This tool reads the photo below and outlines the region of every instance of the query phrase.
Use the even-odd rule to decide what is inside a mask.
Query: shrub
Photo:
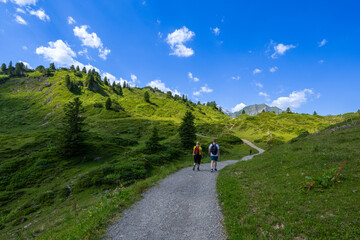
[[[103,104],[101,103],[94,103],[94,107],[97,108],[103,108]]]
[[[83,76],[81,72],[75,72],[74,75],[78,77],[82,78],[82,76]]]

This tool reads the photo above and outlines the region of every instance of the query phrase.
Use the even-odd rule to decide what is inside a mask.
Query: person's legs
[[[218,157],[214,157],[214,166],[216,172],[217,170],[217,163]]]

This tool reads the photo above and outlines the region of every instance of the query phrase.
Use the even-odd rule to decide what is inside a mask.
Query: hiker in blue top
[[[208,151],[211,158],[211,172],[213,172],[214,171],[213,166],[213,164],[216,172],[217,170],[217,163],[218,159],[220,156],[220,148],[218,144],[216,144],[216,139],[213,139],[213,143],[211,144],[210,145]]]

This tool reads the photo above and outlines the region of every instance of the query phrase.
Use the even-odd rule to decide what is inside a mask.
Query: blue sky
[[[75,64],[89,68],[94,67],[103,75],[117,81],[127,81],[133,85],[143,87],[148,85],[176,93],[185,94],[194,101],[215,101],[224,108],[230,110],[240,110],[243,106],[258,103],[265,103],[283,108],[290,107],[294,112],[311,113],[315,110],[322,115],[350,112],[360,108],[360,24],[360,1],[248,1],[126,0],[117,1],[41,0],[0,0],[0,63],[23,61],[34,67],[55,62],[57,67]]]

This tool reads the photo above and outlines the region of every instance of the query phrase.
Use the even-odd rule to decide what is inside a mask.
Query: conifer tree
[[[8,74],[11,78],[12,75],[13,77],[14,71],[12,64],[12,61],[10,61],[8,67]]]
[[[291,111],[289,107],[286,109],[287,114],[288,113],[291,113]]]
[[[159,151],[160,151],[161,147],[160,142],[159,144],[160,139],[158,135],[158,131],[157,127],[154,127],[152,130],[152,134],[148,140],[146,142],[146,150],[151,153],[155,153]]]
[[[172,92],[171,91],[167,91],[166,96],[167,94],[167,98],[172,98]]]
[[[242,113],[242,114],[246,114],[245,110],[243,108]]]
[[[318,115],[316,111],[314,111],[313,114],[315,116],[317,116]]]
[[[109,86],[109,84],[106,76],[104,79],[104,84],[107,86]]]
[[[85,67],[83,67],[82,72],[83,73],[85,73],[86,75],[87,72]]]
[[[83,114],[84,110],[82,106],[82,103],[78,97],[66,104],[65,103],[64,110],[65,116],[63,120],[63,124],[62,135],[63,136],[62,147],[61,149],[63,154],[68,157],[74,156],[78,155],[83,152],[84,140],[84,129],[83,131],[85,117],[84,119]]]
[[[118,94],[121,96],[123,96],[123,93],[122,88],[120,82],[118,85]]]
[[[196,134],[195,136],[196,130],[194,123],[195,116],[189,111],[187,111],[182,119],[182,122],[178,130],[181,140],[182,147],[186,148],[190,148],[193,146],[196,139]]]
[[[36,69],[36,71],[38,71],[42,73],[45,73],[45,67],[43,65],[39,65]]]
[[[71,91],[71,84],[70,77],[71,76],[67,75],[65,77],[65,84],[69,91],[70,89]]]
[[[14,75],[17,76],[22,76],[24,72],[25,68],[23,63],[17,63],[15,64],[15,68]]]
[[[50,71],[55,71],[56,69],[54,63],[50,63],[50,68],[49,66]]]
[[[80,67],[78,65],[76,68],[76,71],[80,71]]]
[[[150,102],[150,96],[147,90],[144,94],[144,98],[145,102],[151,103]]]
[[[75,66],[73,65],[71,65],[70,70],[75,71]]]
[[[105,105],[107,110],[110,110],[112,105],[112,102],[110,98],[108,98]]]
[[[4,62],[1,66],[2,73],[5,74],[7,69],[6,66],[6,65]]]

